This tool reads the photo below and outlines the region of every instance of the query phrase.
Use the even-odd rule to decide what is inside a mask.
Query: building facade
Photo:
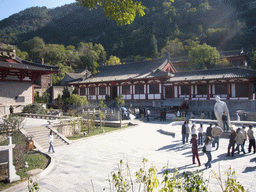
[[[0,115],[9,114],[9,107],[12,105],[14,108],[14,112],[20,112],[25,105],[30,104],[34,102],[34,82],[39,78],[44,75],[58,73],[58,67],[44,65],[23,60],[17,57],[16,56],[15,50],[8,50],[0,49],[0,109]]]
[[[147,61],[124,64],[112,66],[104,66],[101,68],[101,72],[85,80],[72,83],[72,85],[77,86],[79,91],[79,94],[88,98],[88,100],[97,100],[106,99],[106,94],[111,100],[120,95],[122,95],[125,100],[149,100],[153,101],[171,99],[196,100],[214,100],[216,95],[220,96],[224,100],[251,100],[255,98],[256,70],[245,68],[244,66],[205,70],[184,72],[177,72],[168,55],[165,56],[165,57]]]

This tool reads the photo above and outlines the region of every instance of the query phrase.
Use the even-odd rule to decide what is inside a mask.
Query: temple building
[[[30,104],[34,102],[35,82],[43,76],[51,74],[58,73],[58,67],[45,65],[43,64],[35,63],[20,59],[16,55],[15,50],[8,50],[0,49],[0,109],[0,115],[9,114],[9,107],[12,105],[14,109],[14,112],[20,112],[25,105]]]
[[[78,88],[79,95],[87,97],[90,100],[96,100],[106,99],[106,96],[113,100],[113,99],[122,94],[126,102],[143,102],[145,105],[145,101],[151,102],[151,106],[156,106],[157,101],[162,105],[171,106],[174,101],[180,100],[180,104],[184,101],[192,101],[215,100],[216,95],[220,96],[222,100],[255,100],[256,70],[248,69],[246,65],[248,57],[244,55],[233,56],[232,59],[235,61],[232,66],[227,68],[220,68],[205,70],[193,71],[183,72],[185,71],[178,72],[168,55],[165,55],[164,57],[156,59],[117,65],[109,66],[101,66],[100,72],[93,76],[87,79],[70,83]],[[178,66],[177,61],[174,65]],[[239,66],[234,63],[240,63]]]

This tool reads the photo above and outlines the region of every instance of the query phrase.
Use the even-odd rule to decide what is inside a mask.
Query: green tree
[[[161,55],[166,54],[164,53],[168,52],[170,56],[178,56],[183,50],[184,52],[184,47],[182,42],[177,38],[173,39],[175,40],[170,40],[168,39],[164,48],[161,49]]]
[[[252,63],[251,64],[253,69],[256,69],[256,50],[253,50],[252,53],[253,57],[252,55]]]
[[[114,65],[121,64],[121,62],[120,58],[119,58],[115,56],[111,55],[109,59],[105,62],[105,65]]]
[[[150,50],[151,54],[150,52],[150,57],[155,58],[159,56],[158,49],[157,40],[155,36],[156,35],[152,35],[150,43],[150,47],[151,49]]]
[[[21,50],[16,47],[18,46],[7,44],[1,43],[1,48],[11,50],[15,50],[17,57],[18,57],[24,60],[28,59],[29,57],[28,53],[25,51],[21,51]]]
[[[65,65],[61,63],[57,63],[56,66],[59,66],[59,73],[55,74],[53,74],[53,84],[57,85],[58,84],[59,84],[61,80],[65,77],[65,74],[70,72],[74,72],[73,68],[70,66]]]
[[[70,98],[70,93],[68,89],[68,87],[65,87],[62,92],[62,100],[66,103],[68,103],[68,99]]]
[[[105,113],[101,110],[103,109],[107,106],[106,105],[103,100],[103,99],[99,101],[99,110],[100,124],[100,128],[102,128],[102,119],[105,118]]]
[[[217,66],[219,66],[218,65],[220,61],[220,55],[216,48],[214,47],[212,47],[204,43],[205,44],[199,45],[197,45],[191,48],[188,55],[189,55],[189,58],[188,63],[185,70],[189,71],[192,70],[201,70],[213,68]]]
[[[24,41],[21,46],[22,50],[26,51],[29,55],[30,56],[30,60],[32,60],[34,62],[41,62],[41,59],[40,54],[41,50],[45,47],[45,43],[43,39],[39,37],[35,37],[27,41]]]
[[[117,22],[118,25],[124,25],[131,24],[134,20],[136,16],[140,17],[145,15],[144,9],[145,11],[146,7],[141,4],[141,2],[135,1],[137,2],[133,2],[133,0],[76,0],[77,3],[81,6],[86,7],[89,9],[98,8],[96,7],[101,6],[104,11],[105,16],[110,19],[112,19]]]
[[[44,58],[44,60],[46,63],[50,63],[52,64],[65,61],[66,57],[65,52],[65,47],[63,45],[55,44],[47,44],[46,46],[41,49],[40,53],[40,57]]]
[[[73,94],[68,98],[67,102],[70,104],[74,104],[78,106],[83,106],[88,104],[88,101],[86,97],[83,97],[77,94]]]
[[[78,48],[77,50],[79,54],[80,60],[80,66],[81,68],[85,68],[94,73],[96,73],[99,67],[99,63],[104,62],[106,58],[106,52],[104,48],[101,44],[86,43],[81,42],[78,44]]]
[[[122,128],[122,111],[121,106],[122,108],[125,104],[125,100],[123,99],[123,95],[119,95],[119,96],[115,98],[117,103],[118,109],[119,107],[120,115],[120,128]]]

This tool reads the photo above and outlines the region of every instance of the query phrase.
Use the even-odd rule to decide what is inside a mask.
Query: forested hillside
[[[256,3],[252,0],[244,0],[246,1],[235,0],[231,1],[227,0],[175,0],[174,3],[164,0],[139,0],[147,7],[145,16],[136,18],[132,24],[123,26],[118,26],[114,21],[109,20],[105,17],[101,8],[90,10],[73,4],[67,5],[53,9],[48,9],[45,7],[33,7],[13,15],[6,19],[0,21],[0,42],[7,44],[16,45],[25,58],[37,62],[41,61],[43,57],[46,62],[55,65],[63,60],[54,58],[53,62],[48,55],[49,50],[62,50],[63,54],[69,51],[69,58],[73,57],[73,61],[64,63],[64,65],[74,68],[85,67],[92,70],[96,70],[100,62],[104,62],[110,58],[114,60],[113,63],[119,63],[115,60],[120,58],[122,62],[132,61],[138,59],[154,58],[161,55],[162,52],[168,51],[171,56],[187,55],[192,46],[196,44],[206,44],[219,50],[231,50],[244,48],[247,52],[251,53],[255,48],[255,33]],[[90,62],[90,66],[85,66],[84,61]],[[78,55],[73,56],[70,51]],[[81,60],[81,53],[85,59]],[[36,43],[31,47],[31,42]],[[93,50],[96,54],[91,54]]]

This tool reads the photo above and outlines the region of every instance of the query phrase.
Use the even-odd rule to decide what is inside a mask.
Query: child
[[[201,165],[198,152],[198,144],[197,135],[195,134],[193,135],[192,136],[191,142],[192,144],[192,150],[193,158],[192,156],[193,164],[197,164],[195,162],[195,158],[196,156],[199,166],[201,166]]]

